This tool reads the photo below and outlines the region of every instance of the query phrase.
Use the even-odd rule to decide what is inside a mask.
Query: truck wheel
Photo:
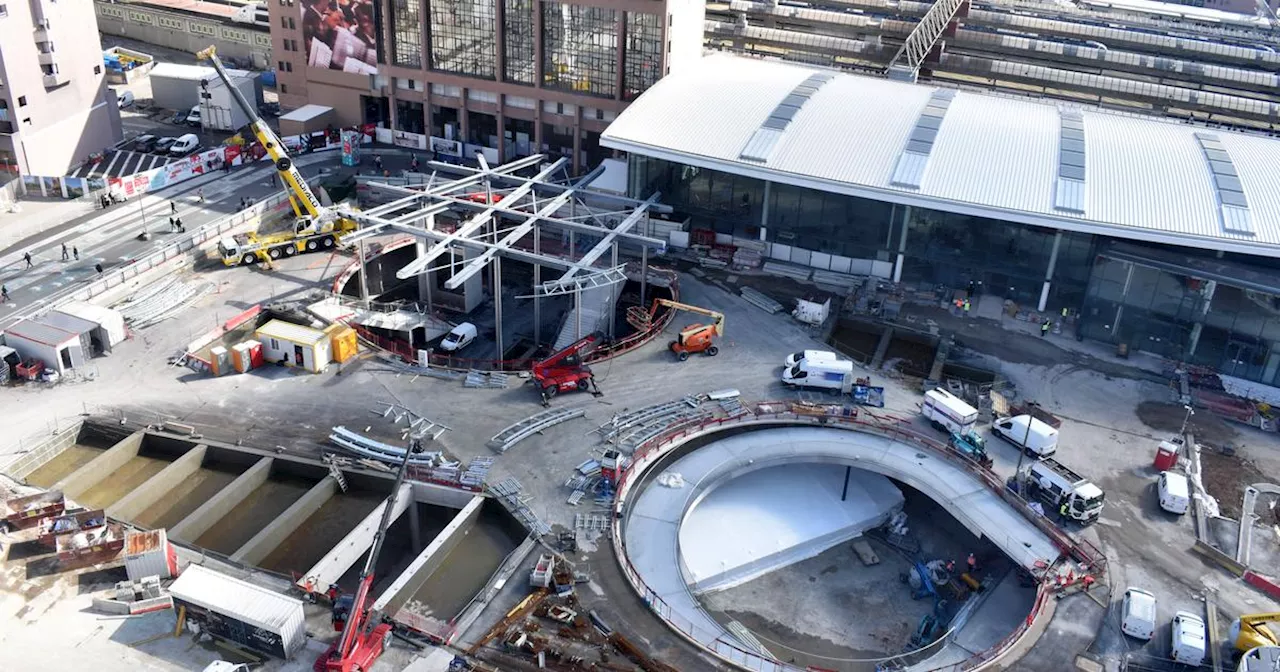
[[[280,259],[283,255],[281,248],[277,247],[276,248],[272,248],[268,251],[268,255],[272,260],[276,260]]]
[[[687,351],[677,351],[677,357],[680,362],[684,362],[688,360],[689,354]]]
[[[325,248],[330,248],[334,246],[334,240],[332,236],[326,236],[321,239],[321,245]]]
[[[549,399],[550,398],[555,397],[558,393],[558,385],[552,384],[543,389],[543,396]]]
[[[294,256],[297,252],[297,248],[296,245],[291,243],[283,248],[285,256],[288,257]]]
[[[586,378],[581,380],[577,381],[577,389],[580,391],[587,391],[589,388],[589,382]]]
[[[713,357],[717,355],[719,351],[717,346],[711,346],[706,350],[707,355]]]
[[[257,257],[253,254],[245,254],[241,260],[241,265],[251,265],[257,262]]]
[[[311,239],[306,242],[306,249],[308,252],[312,252],[316,251],[319,247],[317,240]]]

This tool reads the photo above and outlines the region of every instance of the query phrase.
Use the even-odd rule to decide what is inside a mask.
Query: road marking
[[[119,158],[122,153],[118,151],[113,154],[111,160],[103,171],[104,175],[110,174],[111,169]],[[92,170],[91,173],[92,176]]]
[[[1121,527],[1121,523],[1110,519],[1100,517],[1096,522],[1100,524],[1116,528]]]

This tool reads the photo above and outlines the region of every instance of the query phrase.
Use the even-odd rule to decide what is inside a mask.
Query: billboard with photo
[[[371,0],[302,0],[304,41],[309,66],[359,74],[375,74],[377,61],[378,12],[376,3]]]

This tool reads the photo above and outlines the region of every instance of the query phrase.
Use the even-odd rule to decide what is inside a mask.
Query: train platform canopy
[[[718,53],[662,79],[627,108],[602,134],[601,145],[631,154],[785,184],[911,206],[1119,238],[1280,258],[1280,139],[1080,105],[896,81],[774,61]]]

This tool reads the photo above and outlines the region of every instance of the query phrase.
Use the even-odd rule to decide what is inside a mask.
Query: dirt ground
[[[1191,416],[1187,424],[1199,443],[1207,444],[1215,447],[1230,445],[1240,436],[1240,432],[1220,417],[1205,410]],[[1147,427],[1175,435],[1180,431],[1186,414],[1185,407],[1179,404],[1150,401],[1144,401],[1139,404],[1136,411],[1139,418]]]
[[[1237,454],[1229,456],[1215,450],[1207,449],[1201,451],[1202,477],[1206,491],[1218,500],[1220,511],[1223,516],[1239,520],[1244,489],[1251,484],[1267,482],[1274,480],[1265,476],[1254,462]]]

